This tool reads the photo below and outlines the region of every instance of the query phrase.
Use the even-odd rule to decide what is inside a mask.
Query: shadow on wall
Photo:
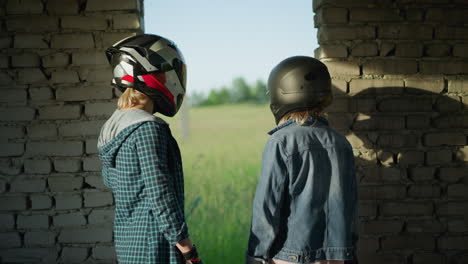
[[[436,259],[454,258],[437,253],[453,250],[454,255],[464,253],[464,260],[455,258],[453,263],[467,261],[466,246],[460,244],[463,240],[462,233],[468,231],[468,165],[468,148],[466,147],[468,122],[468,113],[460,97],[440,94],[415,88],[394,86],[396,87],[375,87],[365,88],[356,93],[346,93],[335,86],[335,100],[328,110],[331,126],[344,133],[353,146],[358,170],[359,194],[360,236],[358,251],[360,263],[408,263],[421,263]]]

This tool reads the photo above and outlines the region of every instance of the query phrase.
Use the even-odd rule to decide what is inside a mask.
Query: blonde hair
[[[133,88],[127,88],[122,94],[119,98],[117,103],[118,107],[118,109],[127,108],[133,107],[139,104],[141,100],[144,100],[146,95]]]
[[[279,124],[291,119],[295,121],[297,124],[302,125],[306,122],[309,117],[312,116],[315,118],[319,117],[324,115],[323,111],[326,107],[330,105],[334,97],[330,94],[329,96],[323,98],[323,99],[320,104],[313,108],[300,111],[290,112],[284,115],[280,120]]]

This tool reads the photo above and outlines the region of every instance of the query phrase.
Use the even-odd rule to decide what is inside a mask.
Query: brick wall
[[[468,120],[468,0],[314,0],[315,19],[320,47],[315,55],[329,66],[333,77],[335,101],[329,110],[331,123],[347,136],[353,145],[358,166],[360,225],[359,257],[361,263],[384,263],[431,264],[468,263],[468,149],[467,145]]]
[[[103,186],[100,174],[100,164],[97,157],[96,140],[100,127],[115,107],[115,93],[109,84],[111,73],[103,50],[121,38],[142,32],[142,0],[0,0],[0,228],[0,263],[115,263],[115,256],[112,244],[113,198],[111,192]]]

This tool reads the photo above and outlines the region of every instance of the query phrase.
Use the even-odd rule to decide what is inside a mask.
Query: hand
[[[183,256],[186,264],[203,264],[202,260],[200,259],[196,248],[194,244],[193,243],[191,250],[185,253],[182,253]]]

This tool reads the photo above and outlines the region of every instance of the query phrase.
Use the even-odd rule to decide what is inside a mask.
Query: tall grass
[[[166,119],[170,124],[172,132],[180,147],[184,166],[187,219],[191,238],[196,244],[205,263],[230,263],[235,264],[244,263],[251,218],[252,202],[261,165],[261,156],[264,145],[268,137],[267,133],[274,125],[274,119],[267,106],[243,105],[227,105],[223,106],[191,108],[189,112],[190,128],[190,135],[188,140],[180,140],[180,118]]]

